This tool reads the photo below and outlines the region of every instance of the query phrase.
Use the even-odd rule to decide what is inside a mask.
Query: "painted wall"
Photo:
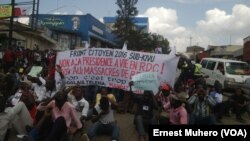
[[[64,29],[76,31],[81,33],[82,41],[89,41],[90,39],[90,32],[94,34],[94,36],[102,38],[105,40],[107,40],[109,42],[114,42],[115,38],[116,37],[112,34],[113,33],[107,32],[111,30],[107,29],[106,25],[102,23],[97,19],[91,15],[90,14],[82,15],[58,15],[44,14],[40,14],[38,17],[39,25],[56,28],[60,29]]]

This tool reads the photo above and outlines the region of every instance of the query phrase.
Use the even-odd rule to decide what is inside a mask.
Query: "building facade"
[[[42,50],[47,49],[56,49],[57,45],[57,42],[45,34],[45,30],[41,29],[35,30],[36,31],[33,30],[28,26],[27,25],[16,22],[13,24],[14,29],[19,29],[12,32],[13,35],[12,40],[12,45],[17,45],[21,46],[25,48],[32,49],[30,50],[34,49],[35,45],[40,46],[38,47]],[[3,20],[1,21],[0,19],[0,30],[3,30],[1,31],[0,32],[0,44],[1,44],[3,49],[6,49],[8,46],[9,36],[9,32],[7,31],[9,28],[9,21]]]
[[[46,28],[46,35],[57,42],[57,48],[59,48],[61,50],[68,50],[77,48],[81,46],[81,33],[76,31],[67,30],[63,29],[51,28]]]
[[[147,17],[134,17],[136,18],[132,18],[132,22],[134,23],[135,27],[135,29],[139,30],[143,30],[144,32],[148,32],[149,28],[149,22]],[[112,30],[114,30],[114,25],[116,21],[116,17],[104,17],[103,20],[104,20],[104,24],[110,28]]]
[[[196,61],[197,57],[197,53],[198,54],[204,51],[205,49],[203,47],[197,46],[190,46],[188,47],[187,48],[186,53],[190,58],[191,59]]]
[[[210,46],[209,45],[208,50],[210,50],[210,57],[219,58],[232,59],[236,59],[239,55],[240,57],[240,50],[244,47],[241,45],[226,45],[222,46]],[[237,57],[236,55],[235,53],[237,53]]]
[[[37,46],[42,50],[48,49],[61,50],[67,50],[75,48],[80,46],[81,44],[81,36],[79,32],[73,31],[69,31],[61,29],[45,28],[40,28],[36,30],[33,30],[27,25],[16,22],[14,24],[14,28],[19,30],[17,30],[13,31],[13,35],[12,44],[21,46],[25,48],[32,49],[36,46]],[[6,48],[8,45],[9,36],[9,32],[7,31],[0,31],[0,44]],[[0,21],[0,30],[8,29],[9,27],[8,28],[9,21]]]
[[[249,36],[245,38],[244,39],[243,55],[243,61],[245,61],[249,63],[250,63],[250,36]]]
[[[108,27],[90,14],[82,15],[59,15],[45,14],[42,14],[38,15],[38,20],[39,26],[44,26],[50,29],[58,30],[63,31],[68,31],[80,34],[81,38],[81,45],[79,46],[83,47],[87,44],[90,44],[90,46],[97,47],[116,47],[115,40],[115,36]]]

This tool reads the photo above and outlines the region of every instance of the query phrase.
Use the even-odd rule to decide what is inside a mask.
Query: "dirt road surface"
[[[134,115],[133,115],[129,113],[122,114],[118,113],[115,113],[115,116],[118,124],[120,128],[120,141],[138,141],[138,137],[133,122]],[[246,113],[243,117],[246,121],[246,123],[241,123],[237,121],[236,120],[234,115],[231,115],[231,117],[224,117],[221,124],[228,125],[250,125],[250,118]],[[110,141],[110,137],[106,135],[99,135],[93,140],[96,141]],[[9,141],[22,141],[22,139],[18,139],[14,133],[12,131]],[[75,141],[81,141],[79,137],[77,136],[72,140]],[[87,128],[92,124],[89,120],[85,128]]]

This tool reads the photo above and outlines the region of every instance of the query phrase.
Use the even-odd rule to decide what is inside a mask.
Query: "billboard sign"
[[[0,5],[0,18],[2,18],[11,17],[12,13],[12,6],[10,5]]]

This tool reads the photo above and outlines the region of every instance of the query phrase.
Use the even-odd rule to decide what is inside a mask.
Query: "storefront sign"
[[[11,17],[12,13],[12,6],[10,5],[0,5],[0,18]]]

